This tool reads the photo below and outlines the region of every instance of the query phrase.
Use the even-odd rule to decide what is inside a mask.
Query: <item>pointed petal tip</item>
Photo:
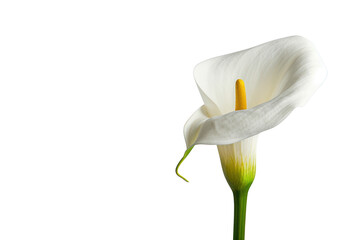
[[[189,182],[188,180],[178,173],[178,169],[183,160],[179,162],[175,170],[177,176],[183,179],[184,181]]]
[[[184,181],[189,182],[188,180],[178,173],[178,170],[180,166],[185,159],[191,151],[193,149],[194,145],[188,148],[187,149],[184,154],[182,158],[177,165],[175,171],[178,176],[184,180]]]
[[[184,180],[185,182],[189,182],[187,179],[182,176],[177,172],[176,171],[177,176],[178,176]]]

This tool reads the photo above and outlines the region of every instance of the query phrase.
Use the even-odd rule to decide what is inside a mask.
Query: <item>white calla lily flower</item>
[[[313,44],[305,38],[298,36],[293,36],[276,40],[245,50],[213,58],[200,63],[194,68],[194,76],[204,103],[189,119],[184,126],[184,132],[187,149],[181,163],[195,145],[199,144],[222,145],[237,143],[274,127],[284,120],[296,107],[303,106],[314,93],[322,83],[326,76],[326,69]],[[237,79],[242,79],[245,83],[248,109],[235,112],[235,94],[234,87]],[[251,140],[252,144],[245,145],[256,145],[256,140]],[[222,151],[220,146],[220,156]]]
[[[248,191],[254,179],[256,170],[256,145],[258,134],[264,131],[274,127],[284,120],[296,107],[303,106],[314,93],[322,83],[326,76],[326,71],[323,63],[312,44],[303,37],[295,36],[276,40],[242,51],[210,59],[198,64],[194,70],[194,76],[204,103],[190,118],[184,126],[184,132],[187,148],[183,157],[176,168],[176,173],[185,180],[178,172],[179,166],[196,144],[204,144],[217,145],[224,174],[233,192],[234,198],[234,240],[245,240],[245,222],[247,197]]]

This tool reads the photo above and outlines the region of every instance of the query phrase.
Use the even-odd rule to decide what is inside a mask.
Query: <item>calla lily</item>
[[[184,127],[184,132],[187,149],[176,169],[176,173],[181,177],[177,169],[196,144],[202,144],[217,145],[225,177],[234,193],[235,207],[234,239],[244,239],[244,230],[245,212],[247,192],[255,176],[256,142],[259,133],[274,127],[284,120],[295,108],[305,104],[322,83],[326,76],[326,71],[322,61],[311,42],[301,36],[294,36],[276,40],[245,50],[213,58],[200,63],[194,68],[194,76],[204,104],[189,118]],[[242,79],[246,87],[246,93],[247,109],[235,111],[236,94],[234,85],[237,79]]]

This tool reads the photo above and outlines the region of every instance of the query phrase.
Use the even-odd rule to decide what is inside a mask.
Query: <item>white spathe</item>
[[[293,36],[276,40],[242,51],[213,58],[200,63],[194,68],[194,76],[204,103],[190,118],[184,126],[184,132],[186,143],[188,148],[197,144],[225,145],[235,143],[260,133],[277,125],[287,117],[296,107],[304,105],[326,78],[326,69],[313,44],[303,37]],[[248,110],[235,111],[235,83],[237,79],[241,79],[245,82]]]

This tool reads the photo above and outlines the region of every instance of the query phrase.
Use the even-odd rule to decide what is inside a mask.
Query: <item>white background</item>
[[[212,57],[241,50],[278,38],[299,34],[314,42],[328,69],[328,79],[305,107],[296,110],[279,126],[261,134],[258,145],[257,176],[249,194],[246,233],[246,240],[273,239],[279,240],[328,239],[359,240],[360,210],[359,111],[360,81],[359,13],[354,1],[249,1],[1,1],[0,6],[0,240],[19,239],[110,239],[132,240],[145,239],[175,240],[208,239],[232,239],[233,210],[232,195],[223,176],[216,146],[196,146],[179,171],[191,181],[187,184],[175,175],[174,169],[185,149],[182,128],[186,120],[202,103],[192,75],[193,67],[199,62]]]

